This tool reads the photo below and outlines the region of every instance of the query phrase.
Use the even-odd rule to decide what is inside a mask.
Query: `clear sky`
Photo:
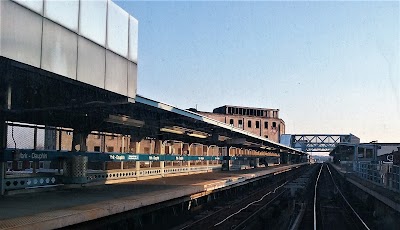
[[[286,133],[352,133],[361,138],[362,143],[377,140],[381,142],[400,142],[400,6],[399,1],[389,2],[372,1],[368,2],[147,2],[117,1],[116,3],[139,20],[139,37],[138,94],[182,108],[196,107],[200,110],[208,111],[225,104],[257,107],[278,108],[286,124]]]

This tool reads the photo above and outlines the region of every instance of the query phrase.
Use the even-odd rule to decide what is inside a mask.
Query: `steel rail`
[[[328,170],[334,184],[340,194],[346,203],[357,217],[361,222],[366,229],[370,230],[370,229],[367,225],[354,209],[350,204],[343,194],[342,193],[341,191],[335,182],[333,178],[332,174],[328,165],[327,166]]]
[[[232,217],[236,215],[249,207],[254,204],[260,202],[266,197],[271,194],[275,193],[276,191],[277,190],[285,185],[287,182],[284,183],[274,189],[274,191],[271,191],[265,194],[259,199],[248,204],[243,208],[242,208],[238,211],[230,215],[221,221],[215,224],[214,227],[215,227],[223,223]]]
[[[214,215],[226,210],[226,208],[222,208],[218,210],[209,214],[208,215],[185,226],[181,228],[178,229],[181,230],[187,229],[198,223],[199,223]],[[237,201],[230,205],[230,206],[239,204],[249,197],[250,197],[259,193],[261,193],[259,192],[266,189],[271,190],[273,189],[268,187],[250,193],[250,194],[243,198]],[[271,191],[268,192],[271,193]]]
[[[320,175],[322,171],[323,165],[322,165],[319,172],[317,177],[316,182],[314,189],[314,203],[313,208],[314,224],[314,230],[317,230],[316,208],[317,191],[318,183],[320,176]]]
[[[234,230],[240,229],[242,228],[245,223],[246,225],[246,223],[257,215],[264,209],[269,205],[283,194],[286,190],[284,190],[281,192],[272,199],[266,204],[264,205],[256,211],[254,212],[247,218],[239,224],[237,226],[230,228]]]

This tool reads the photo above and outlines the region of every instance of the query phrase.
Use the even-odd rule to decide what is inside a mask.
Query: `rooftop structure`
[[[228,105],[224,105],[213,110],[213,113],[224,114],[234,115],[253,116],[271,118],[278,118],[279,116],[279,109],[258,108],[250,107],[234,106]]]
[[[280,136],[285,133],[285,122],[279,118],[279,109],[258,108],[250,107],[246,107],[225,105],[214,109],[212,113],[193,110],[200,114],[228,124],[231,126],[247,131],[259,136],[266,138],[275,142],[280,142]]]

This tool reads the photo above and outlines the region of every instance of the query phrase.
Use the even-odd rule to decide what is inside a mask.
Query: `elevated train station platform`
[[[271,164],[288,165],[278,169],[283,170],[308,161],[306,153],[198,114],[141,96],[136,94],[138,21],[111,1],[98,1],[91,3],[84,1],[65,2],[43,1],[30,2],[13,0],[0,1],[1,37],[0,66],[0,228],[53,228],[65,226],[180,197],[241,183],[263,174],[274,173],[276,169],[255,169],[251,171],[231,171]],[[40,192],[44,188],[52,188],[56,191]],[[80,22],[87,20],[90,25],[80,26]],[[65,9],[69,9],[69,17],[63,17]],[[92,17],[91,11],[96,11],[97,18]],[[22,130],[29,130],[21,136],[18,132]],[[92,33],[93,28],[104,33]],[[21,194],[26,191],[35,191],[35,193]],[[116,30],[106,28],[122,28]]]
[[[185,176],[162,178],[157,179],[116,184],[85,187],[37,193],[24,194],[0,197],[0,229],[50,229],[59,228],[92,220],[167,201],[178,199],[182,202],[204,196],[223,189],[228,189],[234,186],[242,185],[261,178],[297,168],[309,163],[300,163],[302,164],[282,165],[274,167],[253,169],[244,171],[232,171],[205,173]]]

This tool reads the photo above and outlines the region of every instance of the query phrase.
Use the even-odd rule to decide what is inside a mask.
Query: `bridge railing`
[[[358,176],[373,183],[394,191],[400,192],[400,166],[389,164],[378,164],[367,162],[354,162],[354,170],[357,176]]]

